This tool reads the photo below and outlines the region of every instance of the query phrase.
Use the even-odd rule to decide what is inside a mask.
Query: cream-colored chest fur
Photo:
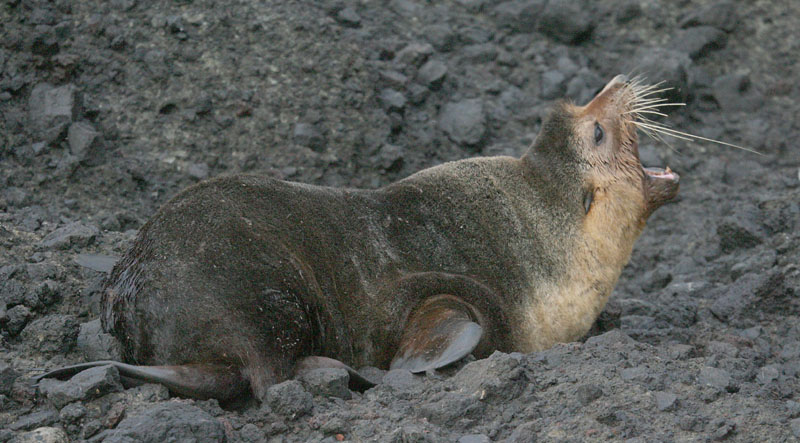
[[[629,260],[633,245],[644,226],[641,216],[643,198],[639,192],[615,190],[613,200],[605,190],[597,190],[591,210],[587,215],[569,250],[567,271],[555,281],[530,281],[529,295],[524,302],[524,314],[517,331],[516,344],[520,351],[529,352],[548,348],[559,342],[575,341],[587,332],[605,305],[616,283],[623,268]]]

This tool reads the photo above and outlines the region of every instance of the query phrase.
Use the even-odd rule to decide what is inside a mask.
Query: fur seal
[[[57,370],[39,377],[62,377],[92,365],[114,364],[125,379],[161,382],[176,394],[227,401],[249,393],[263,399],[268,386],[315,367],[341,367],[349,370],[354,388],[371,386],[353,367],[368,365],[422,372],[454,363],[470,353],[482,358],[495,350],[530,352],[582,337],[602,310],[651,212],[676,195],[679,177],[668,169],[643,168],[638,157],[637,135],[631,111],[641,100],[639,89],[618,75],[585,106],[557,103],[531,148],[521,158],[503,157],[475,158],[435,166],[377,190],[338,189],[243,175],[211,179],[186,189],[166,204],[142,227],[131,249],[114,268],[106,283],[102,301],[102,327],[122,342],[125,362],[93,362]]]

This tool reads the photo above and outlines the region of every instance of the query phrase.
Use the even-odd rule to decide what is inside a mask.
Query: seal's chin
[[[679,189],[679,175],[670,170],[669,167],[665,169],[650,167],[643,167],[645,195],[647,200],[647,208],[646,212],[648,216],[659,207],[665,203],[675,198]]]

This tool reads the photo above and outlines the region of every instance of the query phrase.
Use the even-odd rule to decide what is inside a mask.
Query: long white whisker
[[[637,118],[639,113],[653,114],[665,117],[668,115],[657,111],[649,110],[645,110],[637,109],[639,110],[634,110],[625,112],[622,114],[633,114],[637,116]]]
[[[654,131],[660,133],[676,138],[688,141],[695,141],[695,139],[690,137],[690,134],[682,135],[678,135],[683,133],[674,134],[670,132],[667,128],[651,125],[645,123],[639,122],[635,122],[636,125],[640,127],[645,127]]]
[[[638,122],[637,125],[645,125],[650,129],[658,131],[676,138],[682,138],[679,136],[690,137],[689,141],[701,140],[719,144],[743,150],[760,155],[765,155],[757,151],[741,146],[717,140],[705,137],[699,136],[676,130],[655,125],[652,125],[645,123]]]

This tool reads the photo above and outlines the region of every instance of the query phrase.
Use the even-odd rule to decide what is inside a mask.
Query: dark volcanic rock
[[[21,338],[30,349],[35,349],[44,353],[66,353],[74,347],[76,339],[78,335],[79,327],[77,322],[73,316],[69,315],[58,315],[56,314],[37,319],[27,325],[21,334]]]
[[[88,361],[99,360],[121,360],[121,351],[118,341],[109,334],[102,331],[100,319],[81,324],[77,339],[77,348]]]
[[[439,126],[449,137],[455,143],[466,145],[478,145],[483,139],[486,132],[486,118],[483,106],[483,102],[479,99],[469,99],[461,101],[449,103],[445,105],[440,114],[439,119]]]
[[[406,99],[404,95],[400,92],[396,90],[390,88],[386,88],[380,92],[379,98],[383,107],[388,111],[394,111],[398,112],[403,110],[406,104]]]
[[[11,366],[4,362],[0,361],[0,394],[5,395],[10,395],[14,383],[19,375]]]
[[[67,249],[73,246],[84,247],[92,243],[95,239],[99,232],[98,228],[93,225],[89,225],[79,222],[72,222],[55,230],[43,238],[41,245],[46,248],[59,249]]]
[[[11,440],[14,443],[68,443],[70,440],[64,430],[54,427],[41,427],[28,432],[18,434],[15,438]]]
[[[736,3],[728,0],[723,0],[711,4],[697,11],[691,13],[679,23],[680,27],[685,28],[700,26],[712,26],[725,31],[730,32],[734,30],[739,21]]]
[[[337,368],[323,368],[309,371],[302,376],[301,380],[311,394],[329,397],[338,397],[344,399],[349,399],[353,396],[348,388],[349,376],[345,369]]]
[[[498,26],[506,28],[513,33],[529,33],[535,31],[538,23],[540,14],[547,1],[545,0],[512,0],[500,3],[493,9],[492,14],[495,19]]]
[[[78,100],[76,98],[76,88],[72,85],[67,85],[56,87],[47,83],[40,83],[33,88],[29,101],[29,114],[32,127],[38,132],[35,139],[50,142],[55,141],[64,131],[69,124],[77,117],[79,110]]]
[[[61,381],[50,379],[43,379],[40,383],[40,389],[54,406],[60,408],[74,401],[97,398],[112,392],[117,392],[123,389],[121,384],[118,370],[112,366],[102,366],[85,370],[77,374],[67,381]]]
[[[266,396],[266,403],[277,413],[291,417],[297,417],[309,413],[313,407],[313,398],[311,394],[305,390],[300,382],[295,380],[290,380],[269,387]]]
[[[655,48],[639,48],[626,68],[640,73],[651,83],[663,81],[663,88],[673,88],[662,95],[675,102],[685,102],[689,95],[688,70],[693,63],[687,54],[673,49]]]
[[[400,50],[395,57],[395,61],[400,64],[405,64],[415,66],[419,66],[427,60],[430,55],[434,52],[432,45],[425,43],[412,43]]]
[[[6,315],[7,320],[4,327],[11,336],[16,336],[22,331],[31,316],[31,313],[30,309],[23,305],[18,305],[7,310]]]
[[[430,60],[423,65],[422,65],[417,74],[417,81],[426,86],[433,89],[438,88],[441,84],[447,72],[447,66],[439,60]]]
[[[324,136],[320,130],[316,125],[304,122],[300,122],[295,125],[293,133],[293,138],[296,143],[302,146],[305,146],[314,150],[319,151],[324,149],[326,142]]]
[[[519,360],[513,356],[499,352],[495,352],[489,358],[472,362],[463,367],[452,379],[453,384],[462,392],[477,396],[488,401],[498,400],[507,401],[517,397],[524,389],[527,379],[519,364]]]
[[[58,412],[51,409],[45,409],[21,416],[14,422],[9,425],[9,428],[16,431],[25,430],[29,430],[45,426],[48,426],[57,422],[59,418]]]
[[[670,46],[681,52],[688,54],[690,58],[695,60],[706,56],[712,51],[724,48],[727,42],[727,36],[724,31],[710,26],[699,26],[679,31],[672,41]]]
[[[207,412],[190,404],[175,401],[158,404],[142,412],[123,419],[115,429],[104,431],[90,441],[109,443],[124,443],[133,442],[152,443],[188,441],[199,442],[225,441],[226,437],[225,430],[222,424]]]
[[[760,109],[764,104],[764,97],[755,87],[746,73],[733,73],[721,76],[714,80],[712,88],[714,98],[720,106],[722,110],[730,112],[751,112]]]
[[[540,15],[538,29],[541,32],[557,41],[570,44],[577,44],[587,39],[591,34],[594,28],[594,24],[586,9],[586,2],[577,2],[570,0],[549,0]]]
[[[68,131],[67,139],[71,152],[82,162],[93,165],[99,164],[101,159],[97,158],[102,154],[103,144],[102,138],[99,132],[88,122],[75,122],[70,125]]]

